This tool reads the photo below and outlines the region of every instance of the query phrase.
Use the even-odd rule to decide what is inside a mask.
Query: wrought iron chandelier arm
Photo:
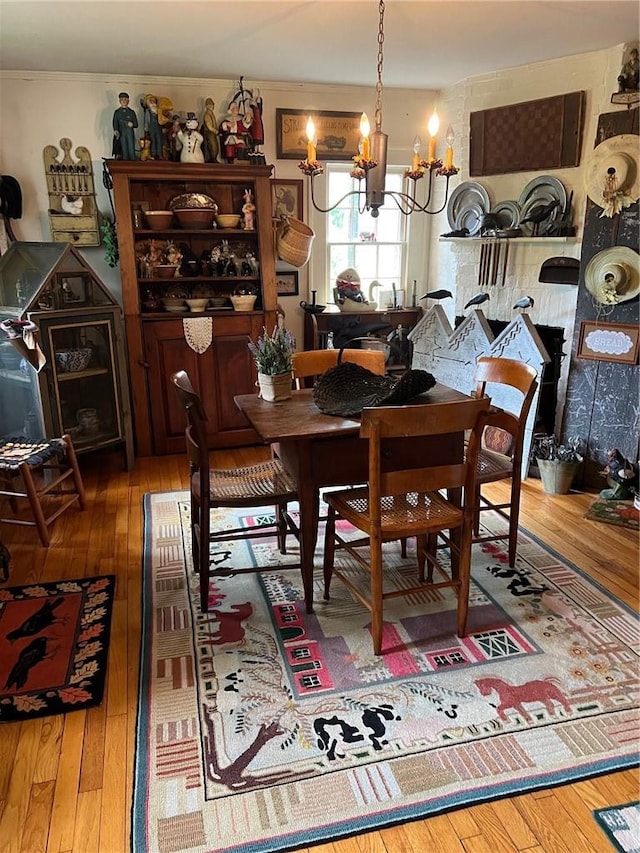
[[[326,208],[326,209],[319,206],[315,200],[314,191],[314,177],[312,174],[311,179],[311,200],[314,208],[321,213],[327,213],[332,211],[335,209],[347,198],[354,195],[359,196],[364,196],[367,194],[362,190],[351,190],[346,193],[336,202],[332,205]]]

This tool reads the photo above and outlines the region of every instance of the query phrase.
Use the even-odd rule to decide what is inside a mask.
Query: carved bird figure
[[[533,224],[533,236],[536,236],[541,223],[546,220],[559,204],[559,200],[556,199],[545,204],[536,205],[536,206],[532,208],[528,215],[520,221],[520,225],[527,223]]]
[[[439,289],[428,292],[419,298],[419,300],[430,299],[436,300],[440,300],[452,297],[452,293],[445,289]]]
[[[61,207],[64,212],[74,215],[78,215],[82,214],[83,208],[83,198],[80,196],[78,197],[63,195],[61,197]]]
[[[464,306],[464,310],[465,309],[472,306],[478,306],[482,304],[490,299],[489,293],[485,292],[481,292],[472,297]]]
[[[525,296],[516,301],[517,302],[513,305],[513,309],[519,308],[526,309],[534,306],[534,298],[530,296]]]
[[[55,622],[59,621],[54,614],[54,610],[63,603],[64,598],[60,596],[52,601],[46,600],[38,610],[30,616],[18,627],[7,634],[7,638],[11,643],[21,638],[35,635]]]

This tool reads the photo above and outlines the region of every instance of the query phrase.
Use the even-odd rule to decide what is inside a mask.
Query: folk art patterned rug
[[[596,810],[593,813],[596,820],[611,843],[613,849],[626,853],[640,853],[640,803],[633,802],[624,805]]]
[[[297,559],[296,549],[283,558],[268,540],[234,543],[212,554],[222,565],[248,561],[270,568],[259,574],[214,579],[210,586],[210,609],[205,618],[198,610],[198,584],[190,558],[188,493],[146,494],[142,653],[133,812],[133,853],[187,850],[255,853],[288,850],[485,801],[638,765],[638,625],[634,614],[578,570],[522,530],[516,568],[510,570],[501,542],[474,547],[468,636],[461,640],[455,635],[455,602],[447,589],[385,603],[384,657],[373,656],[366,612],[335,579],[330,602],[322,601],[321,570],[316,569],[315,613],[309,616],[303,608],[300,572],[282,566]],[[411,564],[393,543],[385,547],[390,582],[402,586]],[[214,524],[236,526],[234,515],[218,510]]]

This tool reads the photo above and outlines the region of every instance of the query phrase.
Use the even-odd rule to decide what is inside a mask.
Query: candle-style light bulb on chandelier
[[[323,172],[323,166],[317,159],[315,126],[310,116],[307,123],[307,158],[299,164],[300,170],[310,178],[312,204],[318,212],[326,213],[336,208],[349,196],[357,196],[363,200],[359,205],[359,213],[370,211],[372,217],[378,217],[380,207],[384,204],[385,198],[392,198],[403,215],[419,212],[430,214],[442,213],[447,203],[450,177],[458,173],[459,169],[453,165],[453,144],[455,136],[452,128],[448,127],[446,134],[447,149],[444,163],[436,157],[436,138],[439,126],[439,120],[435,111],[428,124],[430,138],[427,159],[420,159],[421,138],[417,135],[414,139],[412,165],[403,174],[412,184],[410,193],[385,189],[388,135],[382,131],[382,84],[385,0],[379,0],[379,16],[375,120],[375,130],[370,134],[370,124],[367,115],[363,112],[360,124],[361,140],[359,153],[353,157],[354,165],[351,177],[365,183],[365,188],[350,191],[329,207],[323,208],[316,201],[314,195],[314,179]],[[429,210],[432,193],[434,175],[446,177],[444,200],[439,210]],[[416,185],[427,173],[428,179],[425,202],[421,203],[416,199]]]

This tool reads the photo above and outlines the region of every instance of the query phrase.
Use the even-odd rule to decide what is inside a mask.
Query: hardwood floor
[[[132,472],[123,472],[121,455],[95,456],[81,459],[89,508],[83,513],[70,508],[54,524],[50,549],[39,547],[34,529],[3,525],[0,534],[12,553],[10,584],[23,584],[108,573],[117,574],[117,599],[114,606],[107,689],[101,707],[19,723],[0,724],[0,852],[5,853],[95,853],[124,853],[128,851],[140,635],[142,532],[142,499],[145,492],[186,488],[187,472],[184,456],[138,459]],[[454,811],[439,816],[308,848],[313,853],[411,853],[463,851],[474,853],[601,851],[609,849],[605,837],[591,816],[592,809],[629,802],[638,798],[638,773],[630,770]],[[564,496],[545,495],[538,479],[524,482],[520,523],[634,609],[638,603],[638,533],[582,519],[594,495],[575,492]],[[213,454],[218,465],[247,464],[265,456],[265,448],[247,448]],[[504,485],[497,484],[493,494],[504,493]]]

